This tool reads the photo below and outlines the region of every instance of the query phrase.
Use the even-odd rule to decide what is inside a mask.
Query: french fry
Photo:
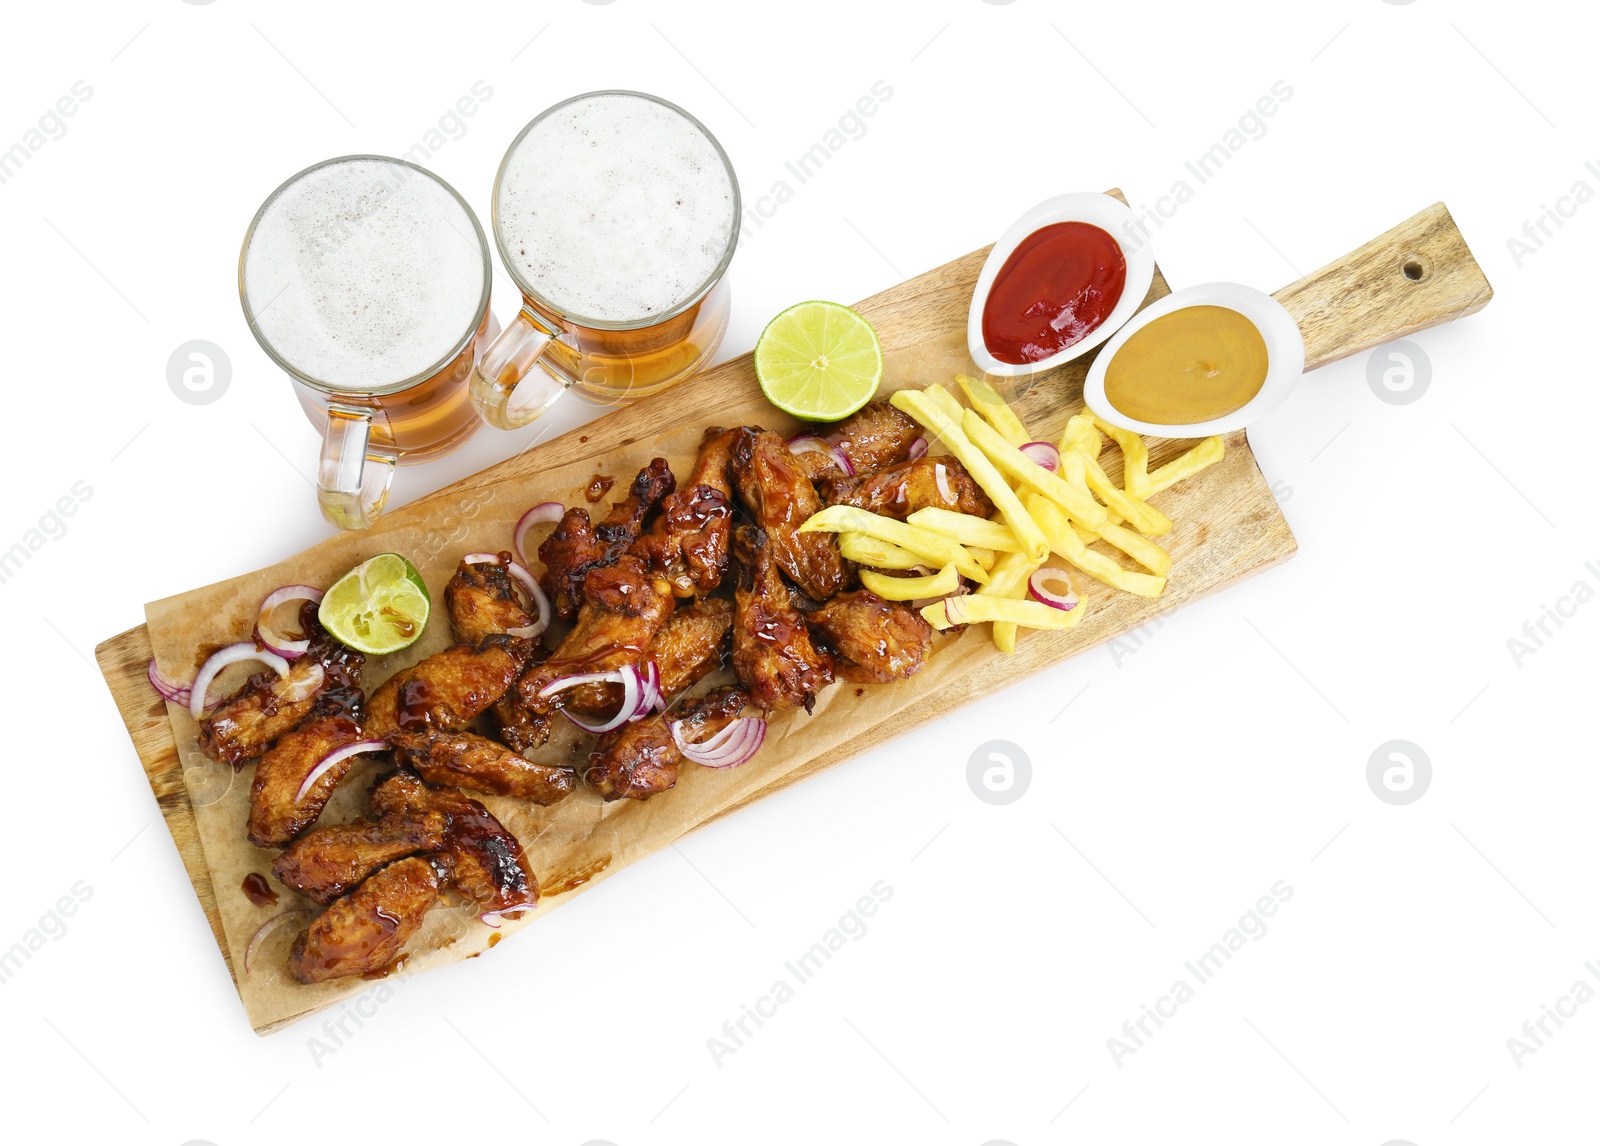
[[[991,582],[979,588],[978,595],[1018,599],[1025,597],[1029,577],[1043,563],[1034,561],[1027,555],[1017,552],[1001,553],[991,573]],[[997,648],[1008,655],[1015,652],[1018,624],[1008,621],[993,622],[992,638]]]
[[[1023,547],[1011,529],[1004,523],[934,507],[927,507],[910,514],[906,519],[907,523],[939,533],[966,546],[978,546],[992,550],[1021,552]]]
[[[846,532],[839,536],[840,552],[846,559],[861,565],[878,569],[907,570],[927,566],[928,562],[919,556],[888,542],[856,532]]]
[[[960,404],[944,385],[936,383],[928,386],[922,392],[944,415],[953,421],[959,423],[963,409]]]
[[[1020,500],[989,459],[964,433],[961,425],[936,406],[935,401],[918,392],[903,390],[892,395],[891,403],[937,434],[993,502],[1026,552],[1042,559],[1049,549],[1044,534],[1023,508]],[[973,421],[1009,450],[1016,452],[975,415],[971,415]],[[963,412],[962,420],[971,412]]]
[[[1095,528],[1106,520],[1106,508],[1055,474],[1044,469],[1009,443],[971,410],[964,412],[962,427],[976,446],[994,465],[1062,507],[1076,519]],[[999,499],[985,487],[998,507],[1002,506]],[[1011,515],[1006,513],[1006,520],[1017,530]]]
[[[965,546],[966,552],[982,567],[987,571],[992,568],[996,560],[996,550],[974,546]]]
[[[1144,534],[1159,535],[1169,532],[1173,526],[1171,520],[1148,503],[1134,499],[1110,481],[1097,461],[1080,454],[1084,461],[1088,486],[1105,504],[1107,508],[1116,512],[1124,520]],[[1085,524],[1097,528],[1099,523],[1077,518]]]
[[[1081,606],[1065,611],[1036,601],[970,594],[950,597],[920,609],[922,617],[935,629],[942,630],[958,625],[988,622],[1005,622],[1036,629],[1063,630],[1074,628],[1085,611]]]
[[[1124,459],[1123,488],[1130,497],[1140,501],[1147,500],[1152,492],[1152,482],[1148,473],[1148,449],[1141,434],[1112,425],[1096,415],[1091,414],[1096,427],[1118,443]]]
[[[1029,499],[1028,508],[1045,531],[1054,552],[1082,571],[1110,586],[1135,595],[1152,598],[1160,596],[1165,587],[1165,577],[1126,570],[1110,558],[1087,549],[1067,518],[1056,505],[1040,495],[1035,494]]]
[[[1097,536],[1121,551],[1155,574],[1164,578],[1170,573],[1171,559],[1168,553],[1159,546],[1137,533],[1108,522],[1099,528]],[[1082,532],[1077,535],[1082,539]]]
[[[1085,412],[1068,419],[1059,447],[1063,454],[1075,449],[1091,459],[1097,459],[1101,451],[1102,445],[1101,435],[1090,414]]]
[[[1177,458],[1160,467],[1150,474],[1152,494],[1158,493],[1214,464],[1223,458],[1225,450],[1223,439],[1219,436],[1212,436],[1205,439]]]
[[[835,505],[824,508],[800,526],[800,532],[856,532],[887,542],[922,558],[926,564],[941,566],[952,563],[962,575],[981,584],[989,581],[988,572],[959,544],[941,535],[854,507]]]
[[[1002,396],[984,379],[958,375],[956,380],[966,395],[969,403],[999,434],[1014,446],[1020,447],[1032,440],[1026,428]]]
[[[956,592],[960,585],[960,578],[954,563],[945,565],[937,574],[908,577],[894,577],[868,569],[861,569],[860,578],[863,586],[882,599],[892,601],[907,601],[929,597],[940,597]]]

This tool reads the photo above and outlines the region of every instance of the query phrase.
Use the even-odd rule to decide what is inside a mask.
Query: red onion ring
[[[958,505],[958,500],[949,484],[946,471],[946,466],[942,463],[936,463],[935,468],[935,482],[940,495],[947,505]]]
[[[536,903],[530,903],[481,913],[479,917],[480,921],[491,928],[498,929],[501,925],[502,918],[519,916],[525,912],[533,911],[536,907]]]
[[[913,440],[909,448],[908,457],[908,461],[914,461],[926,454],[929,448],[929,443],[927,438],[919,436]]]
[[[548,501],[534,506],[523,514],[514,529],[513,544],[518,559],[526,565],[528,561],[525,546],[526,535],[534,525],[558,522],[565,515],[565,508],[560,502]]]
[[[1027,443],[1019,447],[1019,452],[1047,471],[1054,472],[1058,471],[1060,455],[1057,447],[1048,442],[1036,441]]]
[[[812,434],[805,434],[790,439],[786,445],[792,453],[818,452],[827,454],[835,466],[847,476],[854,476],[854,467],[848,456],[843,451],[823,437]]]
[[[735,720],[718,733],[702,743],[691,743],[685,739],[681,729],[683,720],[671,722],[670,729],[675,745],[684,757],[703,766],[722,769],[736,767],[749,761],[761,747],[767,731],[767,723],[763,717],[746,717]]]
[[[1036,600],[1051,607],[1065,611],[1071,610],[1079,604],[1080,598],[1074,589],[1072,579],[1068,571],[1060,567],[1046,565],[1037,570],[1030,576],[1028,584],[1030,595]],[[1049,582],[1066,582],[1067,590],[1065,594],[1047,587]]]
[[[256,633],[261,643],[270,651],[288,660],[294,659],[306,652],[309,646],[309,638],[285,639],[278,636],[271,625],[271,616],[279,606],[290,601],[303,601],[320,602],[325,591],[310,585],[288,585],[275,590],[263,600],[258,610]]]
[[[313,914],[309,908],[292,908],[270,918],[253,934],[247,945],[243,962],[244,969],[248,974],[252,969],[253,961],[258,948],[267,937],[283,920],[293,917],[305,917]]]
[[[389,746],[385,741],[378,739],[369,739],[355,742],[330,752],[319,761],[303,781],[294,798],[294,803],[299,804],[319,779],[331,769],[349,757],[356,755],[387,750]]]
[[[624,695],[616,714],[601,724],[589,724],[563,709],[568,719],[583,730],[599,735],[641,718],[648,713],[651,706],[647,698],[641,703],[646,678],[636,666],[629,664],[614,672],[575,674],[559,678],[540,691],[539,697],[548,697],[570,688],[589,683],[619,683],[623,685]]]
[[[248,660],[258,660],[274,669],[280,677],[287,676],[290,668],[288,661],[278,654],[260,649],[251,640],[228,645],[219,650],[204,662],[191,685],[190,711],[192,718],[198,721],[204,713],[206,692],[215,676],[224,668],[232,664]]]
[[[159,670],[156,659],[151,657],[147,667],[147,676],[152,686],[165,700],[188,707],[191,700],[191,689],[189,685],[175,681]]]

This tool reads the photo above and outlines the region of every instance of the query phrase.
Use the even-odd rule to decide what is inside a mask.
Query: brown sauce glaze
[[[258,907],[274,906],[279,900],[278,893],[272,889],[265,877],[261,873],[252,872],[247,875],[241,885],[241,891],[252,904]]]

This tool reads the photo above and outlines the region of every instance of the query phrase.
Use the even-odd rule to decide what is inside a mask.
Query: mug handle
[[[470,395],[475,408],[484,421],[500,429],[511,430],[530,424],[545,412],[572,384],[539,360],[555,339],[557,333],[524,306],[476,363],[470,382]]]
[[[330,402],[327,411],[327,423],[318,469],[317,491],[320,508],[325,519],[342,529],[356,530],[368,528],[381,513],[388,496],[394,475],[396,459],[370,449],[373,410]]]

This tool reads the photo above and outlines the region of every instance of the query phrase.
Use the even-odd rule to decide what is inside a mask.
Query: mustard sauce
[[[1183,308],[1156,318],[1130,336],[1111,361],[1105,375],[1105,398],[1116,410],[1133,419],[1154,424],[1183,425],[1206,422],[1238,410],[1258,395],[1268,373],[1267,345],[1255,323],[1237,311],[1222,306],[1198,305]]]

